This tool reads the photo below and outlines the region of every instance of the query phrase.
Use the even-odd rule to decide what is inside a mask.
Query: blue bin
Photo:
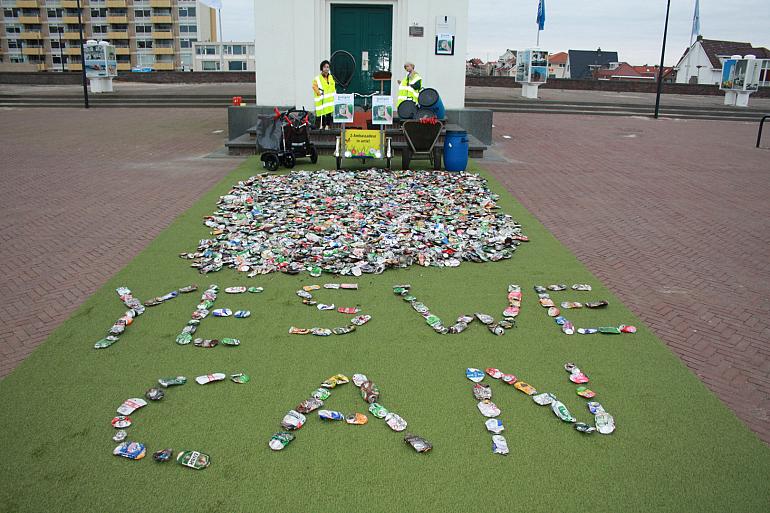
[[[444,166],[447,171],[465,171],[468,161],[469,144],[467,132],[463,130],[447,130],[445,137],[443,157],[444,157]]]
[[[435,114],[437,118],[441,120],[445,119],[446,114],[444,105],[437,90],[430,88],[426,88],[421,90],[418,97],[418,103],[420,108],[426,108],[432,110]]]

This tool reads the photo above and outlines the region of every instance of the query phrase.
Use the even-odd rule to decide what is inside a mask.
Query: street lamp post
[[[663,77],[663,73],[665,52],[667,32],[671,0],[667,0],[667,6],[663,38],[662,45],[660,66],[658,74],[658,79],[654,117],[656,120],[659,116],[660,98],[662,89]]]
[[[83,30],[82,18],[81,9],[81,5],[80,0],[77,0],[78,20],[80,42],[82,79],[84,99],[84,106],[87,110],[89,106],[88,92],[86,80],[85,59],[84,49]]]
[[[700,69],[705,66],[701,65],[696,65],[697,71],[697,84],[700,84]]]

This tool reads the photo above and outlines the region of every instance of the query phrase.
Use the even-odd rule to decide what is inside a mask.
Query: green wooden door
[[[331,4],[331,51],[344,50],[352,54],[356,62],[356,71],[346,91],[367,94],[379,90],[380,82],[372,80],[372,74],[377,71],[391,71],[392,41],[392,5],[353,5],[347,4],[339,5]],[[385,82],[385,94],[390,94],[390,82]],[[367,70],[363,58],[368,55],[368,68]],[[343,92],[339,86],[338,91]]]

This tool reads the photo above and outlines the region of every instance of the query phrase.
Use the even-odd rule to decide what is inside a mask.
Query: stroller
[[[276,107],[274,116],[261,119],[258,128],[258,144],[263,150],[261,157],[263,167],[269,171],[276,171],[281,163],[287,168],[294,168],[297,158],[304,158],[309,157],[312,163],[316,163],[318,159],[318,151],[310,140],[310,126],[309,113],[303,109],[290,109],[281,113]]]

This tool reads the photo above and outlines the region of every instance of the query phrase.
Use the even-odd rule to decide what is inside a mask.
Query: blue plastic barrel
[[[418,98],[418,103],[420,108],[426,108],[433,111],[438,119],[443,120],[446,114],[444,105],[437,90],[430,88],[425,88],[420,91]]]
[[[463,130],[447,130],[445,137],[443,157],[444,157],[444,166],[447,171],[465,171],[468,161],[469,144],[467,132]]]

